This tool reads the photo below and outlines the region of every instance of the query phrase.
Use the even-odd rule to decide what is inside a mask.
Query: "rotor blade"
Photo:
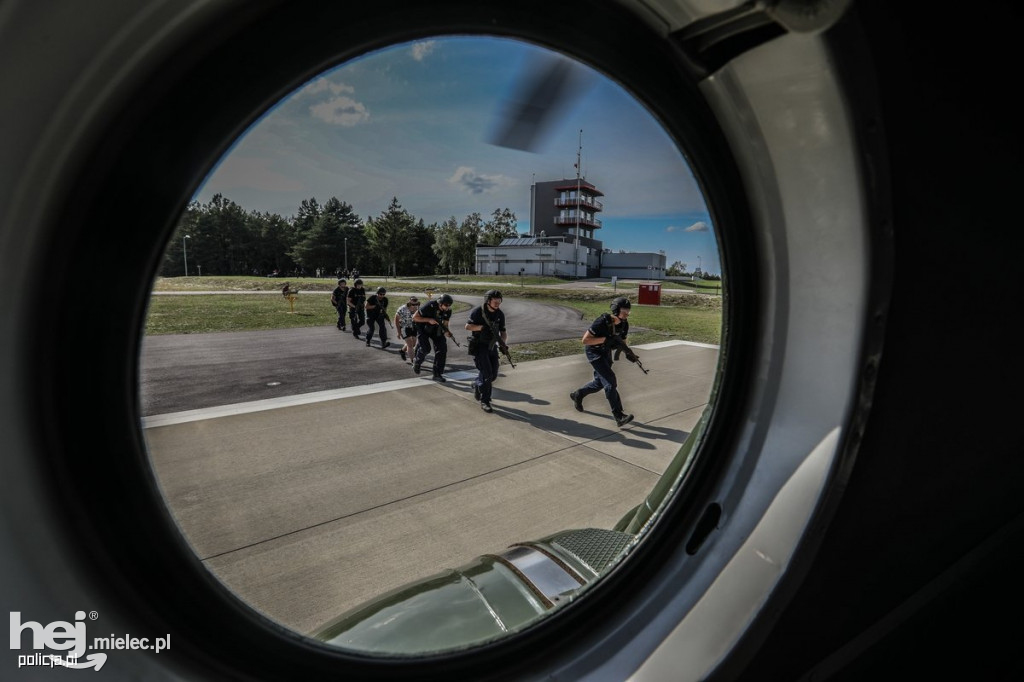
[[[571,60],[559,57],[546,60],[527,68],[513,95],[506,101],[504,109],[499,114],[488,142],[493,145],[528,151],[536,151],[558,119],[570,105],[578,100],[589,83],[590,79],[585,71]]]

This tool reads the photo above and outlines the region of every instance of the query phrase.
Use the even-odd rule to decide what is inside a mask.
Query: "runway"
[[[575,412],[567,393],[592,377],[589,365],[581,355],[503,366],[493,395],[494,414],[483,413],[473,399],[469,371],[455,370],[443,386],[411,374],[399,359],[388,359],[404,376],[381,382],[148,415],[143,430],[161,492],[182,532],[204,565],[247,604],[281,624],[306,634],[346,610],[386,590],[524,540],[575,527],[610,527],[646,496],[706,407],[717,365],[718,347],[680,342],[637,346],[649,374],[626,362],[616,363],[624,405],[637,419],[625,429],[616,429],[603,394],[589,396],[583,413]],[[380,350],[357,348],[374,357],[386,357]]]

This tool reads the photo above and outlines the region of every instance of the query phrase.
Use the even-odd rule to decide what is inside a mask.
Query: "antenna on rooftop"
[[[581,183],[580,166],[582,143],[582,129],[580,129],[576,164],[575,163],[577,184],[576,191],[576,207],[575,216],[576,220],[575,239],[574,271],[574,275],[577,279],[579,275],[578,267],[579,265],[579,244],[580,222],[581,205],[580,188]]]

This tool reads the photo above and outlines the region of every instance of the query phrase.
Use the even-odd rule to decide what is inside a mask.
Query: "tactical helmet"
[[[624,297],[618,297],[612,301],[610,308],[613,315],[618,315],[621,309],[631,309],[631,304],[628,298]]]
[[[454,301],[451,295],[447,294],[443,294],[438,300],[439,304],[452,305]]]
[[[385,287],[381,286],[382,287],[378,287],[377,292],[376,290],[377,295],[382,295],[386,294],[386,290]]]
[[[484,296],[484,304],[489,303],[490,300],[494,298],[500,299],[504,300],[501,291],[492,289],[486,292]]]

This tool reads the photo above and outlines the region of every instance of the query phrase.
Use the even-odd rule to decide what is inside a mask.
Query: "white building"
[[[571,238],[563,236],[551,237],[541,236],[539,237],[522,237],[505,239],[497,246],[478,245],[476,249],[476,272],[480,274],[497,275],[532,275],[566,277],[574,277],[576,272],[598,271],[600,264],[600,257],[596,254],[588,253],[588,249],[578,249]],[[580,258],[579,267],[575,267],[577,254]]]
[[[526,275],[549,276],[572,278],[575,272],[590,272],[604,278],[663,280],[665,276],[666,256],[662,253],[613,251],[607,250],[596,253],[577,248],[571,236],[545,237],[522,237],[505,239],[497,246],[478,245],[476,249],[476,273],[488,275]],[[574,266],[574,257],[578,254],[580,258],[578,271]]]
[[[603,248],[603,243],[595,237],[595,231],[603,226],[597,215],[603,208],[601,191],[591,183],[578,178],[536,183],[531,187],[531,235],[505,239],[497,246],[476,245],[476,273],[488,275],[534,275],[573,278],[595,277],[629,279],[665,279],[666,257],[663,253],[614,252]]]

